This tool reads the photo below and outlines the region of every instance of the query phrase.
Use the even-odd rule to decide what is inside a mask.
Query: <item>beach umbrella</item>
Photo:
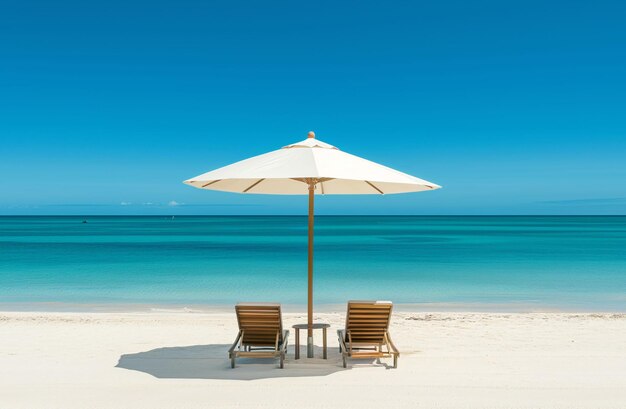
[[[313,357],[312,325],[313,321],[313,252],[314,230],[314,195],[350,194],[375,194],[380,195],[433,190],[441,187],[435,184],[342,151],[335,147],[316,139],[314,132],[309,132],[307,139],[268,153],[246,159],[200,175],[183,182],[196,188],[249,194],[308,195],[308,322],[307,356]]]

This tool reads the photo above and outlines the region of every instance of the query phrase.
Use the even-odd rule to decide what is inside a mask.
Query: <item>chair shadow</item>
[[[294,360],[293,346],[289,347],[284,369],[278,369],[278,359],[264,359],[242,358],[237,359],[236,368],[231,368],[227,354],[230,344],[210,344],[208,345],[198,345],[174,347],[164,347],[142,352],[122,355],[116,367],[143,372],[162,379],[195,379],[250,380],[287,377],[324,376],[348,369],[342,367],[341,356],[337,348],[328,348],[328,360],[322,359],[322,347],[315,347],[314,352],[316,358],[308,359],[303,357],[301,350],[301,360]]]

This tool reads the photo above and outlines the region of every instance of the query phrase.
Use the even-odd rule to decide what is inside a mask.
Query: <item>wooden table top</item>
[[[330,324],[324,323],[316,323],[312,324],[312,329],[318,329],[329,328],[330,326]],[[292,328],[297,329],[307,329],[309,328],[308,324],[295,324],[297,325],[293,325]]]

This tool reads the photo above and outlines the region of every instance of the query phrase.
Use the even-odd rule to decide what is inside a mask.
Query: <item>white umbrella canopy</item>
[[[331,195],[338,194],[389,194],[424,191],[436,189],[440,186],[342,151],[333,146],[315,139],[312,131],[306,140],[286,146],[280,149],[244,160],[200,175],[183,182],[198,188],[241,193],[299,195],[309,194],[309,183],[312,179],[316,185],[315,194]]]
[[[189,185],[201,189],[254,194],[300,195],[308,194],[309,199],[308,230],[308,324],[307,357],[313,358],[313,277],[314,195],[349,194],[389,194],[415,192],[438,189],[438,185],[344,152],[333,146],[316,139],[314,132],[310,132],[307,139],[268,153],[253,157],[200,175],[183,182]]]

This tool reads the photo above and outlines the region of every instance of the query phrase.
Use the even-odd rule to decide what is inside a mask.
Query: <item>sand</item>
[[[282,370],[271,360],[242,361],[235,370],[231,369],[225,352],[237,333],[234,313],[159,312],[131,313],[62,313],[0,312],[0,409],[37,408],[331,408],[567,408],[626,409],[626,314],[516,313],[395,313],[391,330],[395,342],[402,353],[397,370],[386,367],[389,362],[352,362],[348,369],[342,369],[337,351],[336,329],[343,323],[343,313],[321,313],[316,318],[332,325],[329,335],[329,359],[293,360],[293,331],[286,369]],[[305,321],[305,315],[290,313],[284,316],[286,326]],[[316,337],[316,344],[321,345],[320,332]]]

